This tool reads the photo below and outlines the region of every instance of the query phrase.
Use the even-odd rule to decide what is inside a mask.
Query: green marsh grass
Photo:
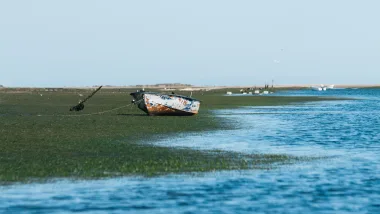
[[[334,100],[334,98],[304,97],[229,96],[221,96],[226,91],[197,92],[192,95],[202,101],[199,115],[189,117],[149,117],[134,106],[127,107],[116,111],[100,115],[80,116],[72,117],[71,115],[94,113],[125,105],[132,99],[129,95],[130,90],[110,90],[104,89],[86,103],[84,111],[79,113],[68,112],[69,108],[77,103],[80,98],[77,93],[89,94],[89,91],[45,92],[24,92],[20,93],[0,91],[0,183],[25,182],[38,180],[43,181],[56,178],[91,179],[114,176],[129,175],[155,176],[170,173],[203,172],[218,170],[233,170],[263,168],[270,168],[276,164],[290,163],[298,158],[279,154],[275,155],[257,154],[247,155],[234,152],[216,151],[199,151],[194,149],[176,148],[153,146],[150,142],[178,135],[187,132],[201,132],[210,130],[233,129],[235,124],[213,116],[211,110],[233,108],[237,108],[241,106],[256,106],[283,105],[299,102],[307,102],[325,100]]]

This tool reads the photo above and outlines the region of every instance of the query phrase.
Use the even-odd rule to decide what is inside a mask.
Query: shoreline
[[[257,84],[259,85],[251,85],[229,86],[198,86],[194,85],[188,86],[174,86],[166,88],[163,86],[146,85],[132,86],[113,86],[107,85],[103,86],[102,90],[108,90],[115,89],[113,90],[122,89],[141,89],[143,88],[157,90],[175,90],[188,91],[213,90],[234,89],[255,88],[255,87],[264,89],[265,85]],[[0,91],[15,90],[19,90],[24,91],[29,90],[36,91],[40,91],[52,89],[68,90],[88,90],[100,87],[97,85],[93,86],[72,86],[68,87],[64,86],[37,87],[20,86],[20,87],[16,86],[6,87],[7,86],[0,87]],[[284,89],[308,89],[314,86],[319,86],[322,84],[277,84],[272,88],[281,90]],[[358,88],[362,89],[371,88],[380,88],[380,84],[336,84],[334,88]]]

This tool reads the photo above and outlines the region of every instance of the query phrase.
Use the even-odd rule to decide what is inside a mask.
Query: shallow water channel
[[[324,157],[319,160],[283,166],[273,170],[257,170],[217,172],[193,175],[174,175],[151,178],[142,178],[130,177],[92,181],[72,181],[66,180],[43,184],[24,184],[0,187],[0,213],[56,213],[77,212],[100,213],[272,213],[380,213],[380,90],[334,90],[321,92],[305,91],[282,92],[276,95],[291,96],[295,95],[318,96],[316,95],[359,98],[359,100],[319,102],[272,107],[246,107],[235,110],[216,111],[215,114],[237,125],[238,130],[217,131],[184,135],[174,139],[157,142],[157,145],[187,147],[202,149],[218,149],[248,153],[261,153],[288,154],[311,157]]]

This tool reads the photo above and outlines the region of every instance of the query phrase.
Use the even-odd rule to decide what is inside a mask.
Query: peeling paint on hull
[[[200,101],[189,97],[178,95],[170,95],[148,92],[137,92],[131,94],[134,98],[138,100],[139,103],[137,103],[138,107],[149,115],[155,116],[162,115],[190,116],[198,113],[200,105]]]

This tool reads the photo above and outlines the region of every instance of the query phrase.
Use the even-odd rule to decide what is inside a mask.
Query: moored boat
[[[145,112],[149,115],[153,116],[164,115],[189,116],[193,115],[198,113],[200,105],[200,101],[190,97],[174,94],[164,94],[153,92],[138,91],[130,94],[134,99],[132,102],[136,104],[138,108]]]

